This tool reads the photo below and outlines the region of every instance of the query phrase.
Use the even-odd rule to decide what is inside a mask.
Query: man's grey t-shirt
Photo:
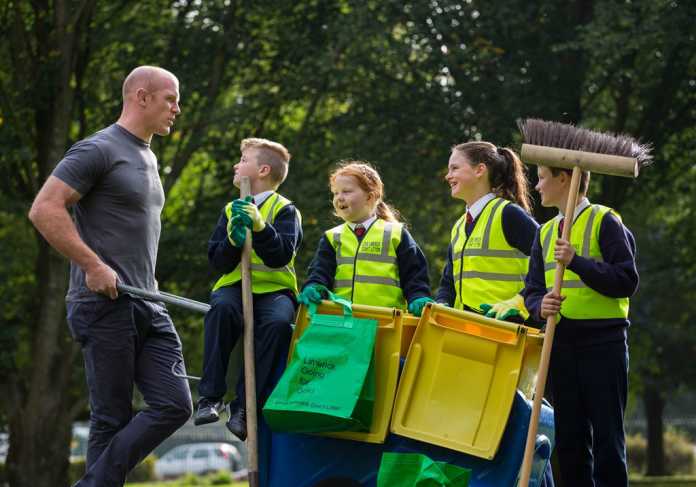
[[[152,291],[156,291],[155,268],[161,226],[160,217],[164,201],[164,194],[157,168],[157,160],[149,145],[117,124],[113,124],[72,146],[52,173],[83,196],[73,208],[75,224],[82,239],[107,265],[114,269],[122,283]],[[85,285],[85,274],[79,266],[71,262],[70,285],[66,301],[91,301],[109,299],[105,296],[91,291]]]

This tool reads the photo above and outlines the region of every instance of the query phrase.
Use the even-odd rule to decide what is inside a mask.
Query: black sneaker
[[[199,401],[194,416],[194,425],[201,425],[215,422],[219,420],[219,412],[223,409],[224,405],[222,401],[203,397]]]
[[[236,436],[242,441],[246,440],[247,435],[246,414],[246,410],[243,408],[239,408],[235,411],[230,413],[228,421],[226,422],[226,426],[230,432]]]

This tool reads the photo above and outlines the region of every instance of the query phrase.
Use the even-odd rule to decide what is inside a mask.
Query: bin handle
[[[526,330],[518,326],[516,330],[507,329],[502,327],[496,327],[489,325],[471,321],[462,323],[457,323],[443,320],[431,315],[430,323],[438,327],[469,335],[477,336],[492,341],[512,346],[517,345],[521,334],[526,334]]]

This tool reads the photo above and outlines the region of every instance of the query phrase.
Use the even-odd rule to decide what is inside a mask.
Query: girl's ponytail
[[[515,202],[527,212],[531,212],[531,200],[528,187],[528,181],[526,175],[525,167],[515,152],[508,148],[498,148],[497,152],[505,161],[502,171],[502,176],[503,180],[498,189],[504,198]]]
[[[400,217],[398,210],[392,207],[380,199],[377,205],[376,209],[376,213],[378,217],[386,221],[398,222]]]

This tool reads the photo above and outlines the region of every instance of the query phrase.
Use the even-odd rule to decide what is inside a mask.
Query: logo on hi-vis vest
[[[361,252],[373,254],[381,254],[382,250],[382,245],[380,241],[364,241],[361,246],[360,249]]]
[[[475,237],[470,237],[466,245],[467,248],[480,248],[482,244],[482,239],[479,235]]]

